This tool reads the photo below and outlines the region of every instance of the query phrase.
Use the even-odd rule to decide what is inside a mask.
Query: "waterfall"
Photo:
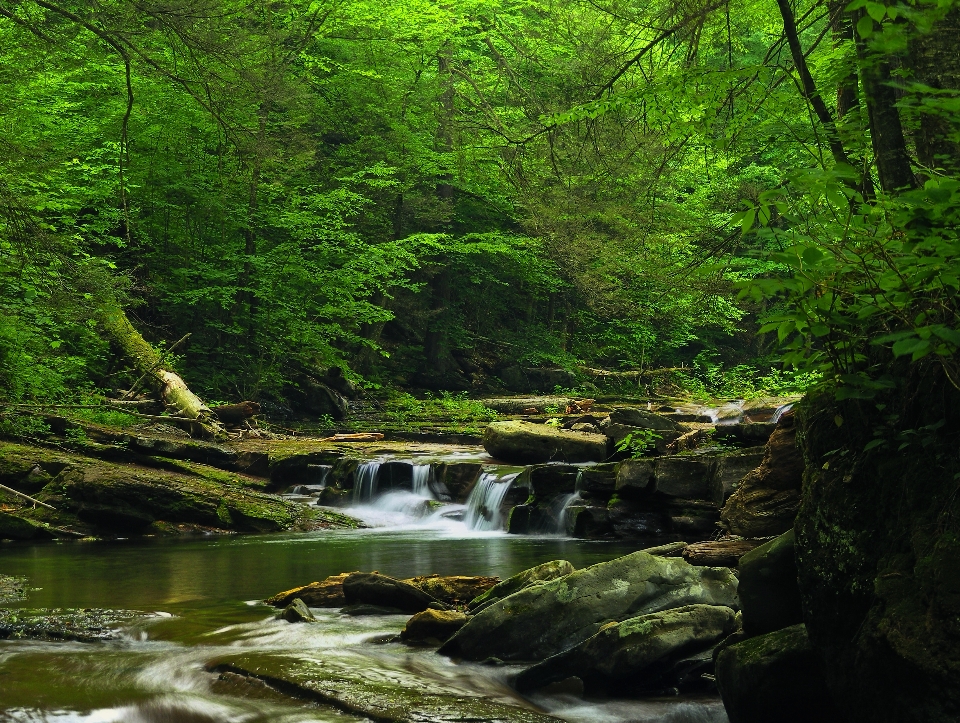
[[[794,405],[793,403],[788,403],[777,408],[770,421],[774,423],[778,423],[782,415],[786,412],[792,409]]]
[[[309,484],[314,485],[320,488],[325,488],[327,485],[327,480],[332,469],[330,465],[307,464],[307,469],[316,475],[316,479]]]
[[[354,473],[355,477],[353,492],[353,502],[355,506],[370,501],[375,497],[377,490],[377,478],[381,464],[378,460],[360,464]]]
[[[575,492],[559,496],[551,503],[550,511],[551,516],[555,518],[556,522],[553,532],[557,534],[563,535],[567,534],[566,523],[567,510],[577,502],[582,501],[579,492]]]
[[[471,529],[481,531],[500,530],[504,526],[500,509],[505,497],[517,475],[516,473],[500,477],[496,472],[483,472],[471,491],[466,502],[466,513],[464,519],[466,526]]]
[[[433,476],[433,467],[429,464],[413,465],[412,470],[412,490],[413,494],[424,498],[432,499],[433,495],[430,486],[430,482]]]

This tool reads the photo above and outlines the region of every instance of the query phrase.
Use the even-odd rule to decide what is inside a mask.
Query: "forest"
[[[960,455],[960,0],[0,0],[0,541],[0,612],[0,720],[69,721],[451,720],[546,721],[955,721],[960,714]],[[497,661],[504,674],[479,673],[465,704],[438,690],[408,701],[426,674],[383,691],[357,671],[373,666],[413,676],[401,663],[361,651],[362,665],[339,661],[347,692],[331,692],[302,667],[237,657],[234,642],[198,643],[201,628],[267,635],[238,599],[261,599],[286,586],[266,603],[283,609],[267,626],[318,620],[352,641],[360,621],[416,613],[396,640],[433,645],[459,665]],[[185,704],[148,650],[125,654],[163,683],[157,696],[119,674],[108,694],[56,677],[51,698],[30,677],[50,664],[96,676],[68,652],[43,652],[36,640],[108,640],[118,626],[188,647],[203,695]],[[672,575],[698,592],[575,614],[542,591],[564,582],[592,591],[609,575],[663,579]],[[540,595],[538,620],[590,620],[563,640],[524,639],[520,597]],[[258,564],[213,543],[217,535],[285,533]],[[636,630],[637,609],[665,628],[695,631],[665,654]],[[183,539],[144,548],[141,572],[117,539]],[[333,717],[312,718],[284,697],[294,688]],[[133,575],[108,596],[106,567],[83,567],[92,558]],[[293,535],[314,541],[319,568],[299,563]],[[179,564],[191,585],[150,586]],[[425,553],[451,534],[459,561]],[[31,628],[15,612],[28,598],[43,610]],[[183,623],[152,623],[137,609],[168,610]],[[274,690],[255,706],[250,679]],[[433,662],[428,685],[453,674]],[[325,646],[316,632],[291,647]],[[750,579],[788,581],[773,592]],[[677,708],[649,701],[678,694]],[[5,704],[4,672],[16,683]]]

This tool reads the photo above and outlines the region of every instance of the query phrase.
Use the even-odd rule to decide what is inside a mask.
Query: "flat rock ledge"
[[[353,665],[329,657],[320,652],[315,655],[307,653],[295,656],[291,655],[253,654],[228,656],[210,661],[207,665],[208,670],[219,673],[224,680],[237,676],[258,680],[285,694],[326,704],[347,713],[359,714],[379,723],[439,723],[471,721],[483,721],[487,723],[557,723],[560,719],[536,711],[473,695],[466,694],[463,690],[448,688],[437,682],[428,682],[400,669],[392,670],[387,674],[363,668],[361,659]]]

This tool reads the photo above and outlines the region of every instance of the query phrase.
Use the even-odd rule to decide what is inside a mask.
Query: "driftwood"
[[[259,413],[261,409],[258,403],[250,401],[245,401],[237,404],[225,405],[212,408],[212,411],[221,422],[228,425],[238,425]]]
[[[736,567],[741,557],[762,543],[762,541],[742,539],[695,543],[687,546],[682,553],[684,560],[693,565],[706,566],[717,566]]]
[[[384,434],[380,433],[351,433],[349,434],[336,434],[332,436],[320,439],[320,441],[351,442],[366,442],[379,441],[384,438]]]
[[[40,505],[52,510],[57,510],[54,507],[16,490],[6,486],[7,485],[0,484],[0,489],[11,493],[27,500],[31,502],[35,505]]]

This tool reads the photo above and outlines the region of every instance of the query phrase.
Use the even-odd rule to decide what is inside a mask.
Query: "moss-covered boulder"
[[[414,615],[407,623],[400,635],[401,640],[408,643],[425,643],[438,645],[449,638],[467,623],[469,616],[459,611],[428,609]]]
[[[432,603],[439,603],[434,597],[417,587],[406,582],[376,573],[355,573],[346,577],[343,582],[344,595],[348,605],[363,604],[391,608],[410,613],[415,613],[424,610]]]
[[[520,692],[530,691],[572,676],[580,678],[588,690],[607,690],[614,687],[621,694],[632,688],[674,687],[675,681],[668,678],[678,660],[708,649],[736,629],[736,613],[731,608],[711,605],[691,605],[627,619],[621,623],[605,626],[596,634],[572,649],[551,657],[521,673],[515,684]]]
[[[901,386],[867,403],[850,400],[839,402],[827,394],[799,404],[806,469],[802,502],[796,522],[797,563],[804,617],[812,641],[826,667],[827,680],[850,723],[948,723],[960,718],[960,458],[960,394],[933,364],[902,374]]]
[[[500,582],[500,578],[484,576],[441,576],[435,574],[408,579],[403,581],[420,589],[436,600],[451,605],[465,604],[488,591]]]
[[[724,647],[717,656],[715,671],[716,679],[730,723],[839,723],[848,719],[839,715],[826,686],[823,669],[819,658],[811,645],[805,627],[801,624]]]
[[[165,461],[162,468],[106,461],[81,455],[10,443],[0,443],[0,470],[7,470],[8,486],[18,490],[30,484],[36,468],[51,477],[34,496],[51,507],[23,507],[9,514],[7,525],[0,523],[0,536],[21,539],[35,527],[41,531],[32,533],[71,537],[87,535],[142,534],[183,530],[226,530],[252,532],[356,526],[356,522],[344,516],[294,503],[264,492],[266,480],[248,477],[187,461]],[[14,469],[22,470],[21,476],[11,473]]]
[[[266,604],[278,607],[285,607],[298,598],[303,600],[309,607],[342,607],[347,604],[343,591],[343,580],[356,572],[348,572],[326,578],[322,581],[313,582],[306,585],[281,592],[265,600]]]
[[[540,660],[572,648],[598,632],[603,623],[693,604],[709,604],[736,607],[737,579],[727,568],[695,567],[681,560],[658,557],[641,551],[610,561],[590,566],[557,579],[528,587],[488,606],[475,616],[441,649],[441,653],[473,660],[495,657],[505,660]]]
[[[473,613],[477,613],[494,603],[532,585],[557,579],[574,572],[575,568],[571,563],[565,560],[553,560],[523,571],[495,585],[485,592],[470,601],[468,607]]]
[[[549,425],[518,421],[491,422],[484,430],[483,446],[490,455],[502,461],[531,464],[555,461],[575,462],[602,461],[607,457],[607,443],[604,435],[563,430]]]

